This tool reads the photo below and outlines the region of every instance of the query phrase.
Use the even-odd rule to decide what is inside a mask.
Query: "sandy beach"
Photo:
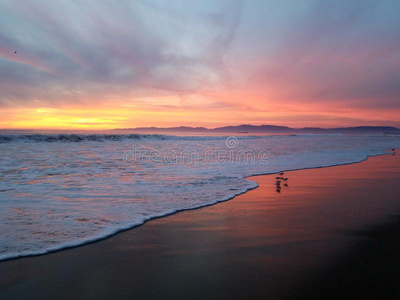
[[[182,212],[163,218],[152,220],[139,227],[123,232],[105,240],[83,246],[41,256],[24,258],[0,262],[0,299],[313,299],[353,299],[357,298],[384,299],[400,297],[400,260],[398,256],[400,249],[400,201],[400,155],[375,156],[361,163],[325,168],[285,172],[288,186],[282,186],[279,193],[276,188],[276,174],[247,178],[258,183],[260,187],[228,201],[200,209]]]

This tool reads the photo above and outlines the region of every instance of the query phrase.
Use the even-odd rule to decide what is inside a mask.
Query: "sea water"
[[[386,154],[390,149],[400,147],[400,136],[378,135],[283,135],[261,136],[190,136],[119,134],[16,134],[2,133],[0,137],[0,260],[44,253],[83,244],[110,236],[120,231],[137,226],[150,219],[227,200],[257,186],[255,182],[245,179],[249,175],[276,173],[280,171],[320,167],[358,162],[372,155]]]

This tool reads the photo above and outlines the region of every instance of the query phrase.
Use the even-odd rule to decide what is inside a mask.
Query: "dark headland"
[[[217,128],[193,127],[184,126],[163,128],[157,127],[148,127],[126,128],[118,128],[113,130],[148,132],[162,132],[169,133],[167,132],[207,133],[278,133],[321,134],[336,134],[334,133],[343,134],[400,134],[400,129],[395,127],[387,126],[363,126],[351,127],[329,128],[310,127],[298,128],[293,128],[285,126],[267,125],[251,125],[243,124],[245,125],[218,127]]]

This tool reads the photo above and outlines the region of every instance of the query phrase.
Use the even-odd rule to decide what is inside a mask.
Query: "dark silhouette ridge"
[[[266,125],[256,125],[242,124],[244,125],[232,126],[227,126],[210,129],[203,127],[192,127],[184,126],[163,128],[153,127],[122,128],[113,129],[116,130],[129,130],[145,132],[181,132],[204,133],[290,133],[294,134],[298,133],[307,134],[307,133],[314,134],[332,134],[336,133],[351,134],[369,133],[384,134],[400,134],[400,129],[395,127],[387,126],[364,126],[350,127],[328,128],[311,127],[297,128],[291,128],[286,126]]]

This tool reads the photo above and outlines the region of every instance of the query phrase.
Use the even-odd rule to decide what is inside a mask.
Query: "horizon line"
[[[340,129],[363,128],[383,128],[387,127],[395,129],[400,130],[400,127],[389,125],[364,125],[346,126],[324,127],[313,126],[293,127],[288,126],[284,125],[266,124],[257,125],[251,124],[241,124],[237,125],[227,125],[215,127],[195,126],[182,125],[166,127],[149,126],[131,127],[124,127],[103,129],[99,128],[0,128],[0,131],[21,131],[25,130],[30,131],[39,130],[48,130],[61,131],[65,130],[74,131],[103,131],[124,130],[128,130],[153,129],[151,128],[164,130],[167,129],[173,129],[184,128],[193,129],[214,130],[229,127],[242,127],[240,126],[259,127],[267,126],[276,127],[281,127],[281,128],[298,130],[305,129],[320,129],[325,130]]]

